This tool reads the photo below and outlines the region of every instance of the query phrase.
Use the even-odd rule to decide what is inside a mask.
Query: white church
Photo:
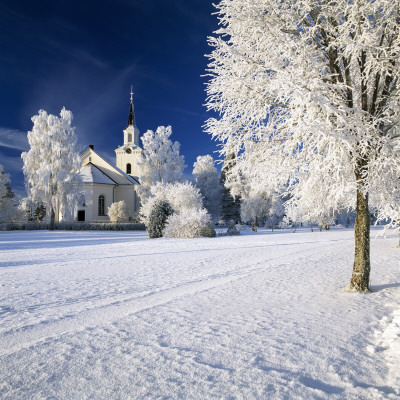
[[[89,148],[81,154],[82,161],[80,175],[82,179],[84,199],[78,209],[77,220],[89,222],[105,222],[109,221],[107,214],[108,207],[114,202],[124,200],[128,209],[128,221],[134,220],[138,213],[140,206],[139,199],[135,191],[135,186],[139,185],[139,172],[137,163],[141,156],[142,150],[139,145],[139,131],[136,125],[134,112],[133,99],[133,94],[131,89],[130,108],[128,122],[126,127],[123,131],[123,145],[119,146],[115,151],[116,155],[116,166],[112,165],[94,151],[94,145],[89,145]]]

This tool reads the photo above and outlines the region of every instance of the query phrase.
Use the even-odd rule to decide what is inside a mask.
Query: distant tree
[[[79,180],[78,173],[81,163],[74,129],[71,125],[72,113],[64,108],[60,111],[60,117],[49,114],[41,109],[38,114],[32,117],[33,129],[27,133],[30,150],[21,154],[24,163],[23,170],[29,199],[34,203],[38,204],[43,203],[50,214],[50,229],[54,229],[55,214],[56,210],[61,210],[65,207],[74,208],[73,202],[77,199],[79,188]]]
[[[196,161],[194,164],[194,168],[192,173],[194,177],[194,183],[197,188],[199,188],[200,192],[203,197],[203,205],[208,211],[214,221],[217,220],[220,214],[221,204],[221,194],[222,188],[219,179],[219,174],[214,164],[214,160],[210,154],[205,156],[198,156]]]
[[[12,220],[15,216],[17,212],[17,207],[15,203],[15,196],[12,190],[10,181],[9,176],[3,169],[2,165],[0,165],[0,222],[8,222]]]
[[[122,220],[127,218],[128,216],[128,212],[126,203],[122,199],[122,201],[112,203],[110,207],[108,207],[108,215],[111,222],[115,222],[117,223]]]
[[[155,132],[149,130],[145,132],[141,139],[143,144],[143,154],[141,159],[138,163],[139,170],[142,172],[139,178],[140,186],[137,186],[137,191],[143,205],[150,193],[150,188],[159,182],[166,184],[181,180],[185,166],[184,161],[184,157],[180,155],[180,142],[173,142],[169,139],[172,133],[171,127],[159,126]]]
[[[257,230],[259,223],[263,221],[267,217],[270,205],[269,199],[261,195],[253,195],[247,198],[243,198],[241,204],[241,218],[243,222],[253,221],[253,230]]]
[[[369,201],[373,199],[376,208],[383,209],[387,203],[396,200],[389,194],[398,184],[400,173],[400,79],[400,25],[399,2],[384,0],[368,1],[252,0],[221,0],[217,6],[220,25],[217,35],[208,42],[213,47],[208,72],[211,77],[207,89],[208,109],[215,111],[221,117],[208,119],[206,130],[223,143],[227,155],[229,138],[238,154],[245,152],[247,143],[257,141],[263,149],[263,158],[253,167],[263,171],[258,175],[267,183],[283,177],[289,182],[289,191],[310,180],[320,181],[320,191],[328,197],[335,193],[339,196],[350,193],[356,205],[355,236],[355,256],[349,290],[363,292],[369,290],[370,266],[370,222]],[[387,215],[392,219],[399,219],[395,208],[387,207]],[[319,179],[321,175],[325,178],[332,177],[335,185],[329,185]]]
[[[226,157],[222,168],[220,178],[220,182],[222,187],[221,202],[221,219],[228,223],[232,220],[237,224],[240,220],[240,195],[232,195],[227,181],[229,177],[231,169],[236,165],[236,157],[233,152],[229,152]]]

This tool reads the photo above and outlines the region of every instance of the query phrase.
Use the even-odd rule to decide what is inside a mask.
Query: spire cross
[[[131,103],[133,100],[133,88],[131,84],[131,93],[130,91],[131,98],[130,96]]]

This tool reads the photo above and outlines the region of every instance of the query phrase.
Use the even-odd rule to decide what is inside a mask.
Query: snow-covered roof
[[[82,167],[79,174],[84,184],[85,183],[92,183],[107,184],[116,185],[116,182],[109,177],[102,171],[96,166],[91,163],[87,163],[83,168]]]
[[[132,177],[128,175],[118,168],[112,165],[103,158],[91,148],[89,148],[81,154],[82,161],[89,160],[89,162],[82,167],[81,171],[89,164],[97,168],[97,170],[111,180],[112,184],[123,185],[139,185],[138,181],[137,181]],[[102,182],[92,182],[95,183],[104,183]],[[109,181],[106,183],[110,183]]]

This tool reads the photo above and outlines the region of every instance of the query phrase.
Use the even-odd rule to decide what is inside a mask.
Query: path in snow
[[[352,232],[346,231],[248,234],[238,237],[186,240],[147,240],[143,232],[0,232],[1,274],[0,308],[0,397],[13,399],[54,398],[62,399],[175,398],[254,398],[299,399],[396,398],[400,395],[395,365],[396,325],[392,315],[400,298],[399,250],[395,248],[395,239],[372,239],[372,285],[376,292],[369,295],[355,295],[340,291],[350,278],[353,252]],[[382,340],[390,324],[391,343]]]

